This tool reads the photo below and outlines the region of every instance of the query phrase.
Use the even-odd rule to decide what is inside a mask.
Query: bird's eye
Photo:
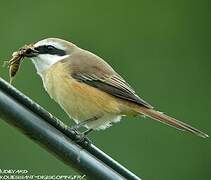
[[[55,47],[51,45],[47,45],[46,47],[48,51],[51,51],[55,49]]]

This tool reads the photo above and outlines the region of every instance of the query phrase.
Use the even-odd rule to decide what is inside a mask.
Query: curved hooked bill
[[[39,51],[31,44],[29,45],[27,45],[23,47],[18,51],[21,53],[22,53],[23,57],[30,57],[28,58],[33,57],[34,57],[38,55],[39,53]]]

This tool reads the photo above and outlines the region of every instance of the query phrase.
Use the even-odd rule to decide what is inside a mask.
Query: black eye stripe
[[[66,52],[64,50],[60,49],[57,48],[51,45],[41,45],[43,46],[39,46],[34,49],[40,52],[38,53],[41,54],[48,54],[62,56],[66,55]]]

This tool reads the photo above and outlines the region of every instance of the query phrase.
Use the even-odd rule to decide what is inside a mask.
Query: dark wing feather
[[[100,77],[102,78],[97,77],[94,75],[85,73],[81,73],[77,72],[78,73],[72,73],[71,76],[75,79],[79,81],[87,84],[91,86],[99,89],[107,93],[119,98],[136,103],[136,104],[144,106],[148,108],[153,108],[151,105],[142,99],[137,95],[136,95],[135,91],[131,88],[129,84],[128,85],[124,79],[123,79],[117,74],[111,76],[105,77]]]

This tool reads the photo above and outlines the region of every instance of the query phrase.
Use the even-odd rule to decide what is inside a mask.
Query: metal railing
[[[61,121],[54,117],[43,108],[20,92],[8,83],[1,78],[0,79],[0,118],[18,128],[26,135],[36,142],[40,144],[58,157],[64,162],[89,178],[94,179],[109,179],[120,180],[124,179],[135,180],[139,180],[141,179],[121,165],[91,143],[86,139],[81,142],[75,142],[76,134],[69,130],[67,126]]]

